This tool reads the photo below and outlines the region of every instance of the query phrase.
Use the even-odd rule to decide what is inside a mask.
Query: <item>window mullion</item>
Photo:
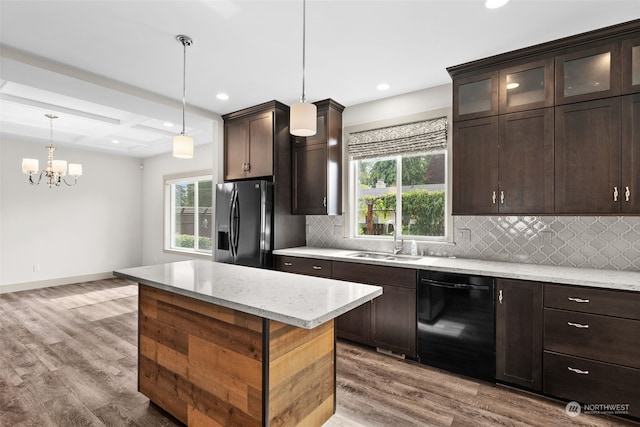
[[[199,251],[199,181],[195,181],[194,184],[194,250]]]
[[[396,207],[395,211],[396,225],[398,232],[398,236],[403,236],[402,227],[402,169],[402,156],[398,155],[396,158]]]

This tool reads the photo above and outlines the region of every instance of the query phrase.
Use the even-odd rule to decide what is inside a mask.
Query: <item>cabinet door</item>
[[[483,117],[493,116],[498,113],[498,89],[499,77],[497,71],[472,76],[455,80],[453,84],[453,102],[454,120],[465,120]]]
[[[224,140],[224,180],[230,180],[245,178],[245,165],[248,159],[247,146],[248,136],[246,119],[229,121],[225,123]]]
[[[453,214],[489,214],[498,212],[498,117],[492,117],[459,122],[455,122],[453,128]]]
[[[620,190],[620,98],[613,98],[555,107],[555,212],[565,214],[610,214],[619,212],[622,194]]]
[[[553,188],[554,158],[554,108],[546,108],[530,111],[500,115],[499,122],[500,129],[498,157],[499,183],[499,213],[537,214],[552,213],[554,208]]]
[[[368,302],[340,316],[336,319],[337,337],[367,345],[371,345],[371,332],[370,328],[371,322],[371,302]]]
[[[294,149],[305,146],[319,144],[326,144],[327,140],[327,119],[328,109],[319,109],[317,115],[317,129],[316,134],[308,137],[293,137],[293,147]]]
[[[506,69],[500,71],[499,99],[500,105],[499,109],[501,114],[546,107],[550,107],[554,105],[554,63],[552,58],[549,58]]]
[[[301,214],[318,215],[327,214],[327,149],[325,144],[316,144],[293,149],[293,159],[292,206],[293,214]]]
[[[372,301],[372,340],[374,346],[406,355],[410,357],[416,357],[416,289],[392,286],[383,286],[383,295]]]
[[[513,280],[498,279],[496,283],[497,300],[496,309],[496,379],[502,381],[535,390],[540,392],[542,384],[542,353],[543,349],[542,338],[543,313],[542,300],[542,283]]]
[[[273,175],[273,112],[267,112],[253,116],[248,119],[248,130],[249,134],[248,141],[248,163],[247,178],[255,178]]]
[[[627,94],[640,92],[640,37],[623,41],[622,48],[622,79],[623,93]]]
[[[640,94],[626,96],[622,98],[623,109],[622,120],[622,155],[621,194],[621,212],[627,214],[636,214],[640,213],[640,168]]]
[[[555,62],[556,105],[615,96],[620,95],[620,60],[620,45],[616,43],[593,48],[579,50],[556,57]]]

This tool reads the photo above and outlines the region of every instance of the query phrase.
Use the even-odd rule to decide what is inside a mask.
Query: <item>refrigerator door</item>
[[[218,184],[216,188],[215,231],[215,260],[221,262],[230,263],[234,263],[234,254],[232,250],[231,217],[232,199],[235,193],[235,183],[226,183],[224,184]]]
[[[232,235],[235,242],[235,264],[249,266],[268,268],[272,268],[271,251],[272,198],[272,183],[267,181],[240,181],[235,183],[236,187],[235,208],[232,215]]]

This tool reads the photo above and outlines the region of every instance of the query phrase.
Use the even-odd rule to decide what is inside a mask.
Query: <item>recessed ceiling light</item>
[[[111,143],[115,144],[119,144],[121,142],[118,140],[114,139],[110,141],[112,142]]]
[[[163,126],[168,127],[173,127],[173,123],[169,122],[165,122],[164,121]]]
[[[227,94],[223,93],[219,93],[216,95],[217,99],[222,100],[228,100],[229,98],[229,96]]]
[[[512,83],[508,83],[506,86],[506,89],[511,90],[509,89],[514,89],[518,87],[519,87],[519,83],[513,82]]]
[[[382,91],[388,90],[390,87],[390,85],[386,83],[381,83],[376,86],[377,90]]]
[[[486,0],[485,5],[486,7],[490,9],[494,9],[499,8],[505,5],[509,0]]]

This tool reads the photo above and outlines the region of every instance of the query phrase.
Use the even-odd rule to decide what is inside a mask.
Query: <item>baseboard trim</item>
[[[103,272],[105,273],[100,273],[85,275],[68,277],[38,281],[21,283],[6,285],[0,285],[0,294],[6,293],[17,292],[36,289],[79,283],[90,281],[108,279],[114,277],[112,272]]]

